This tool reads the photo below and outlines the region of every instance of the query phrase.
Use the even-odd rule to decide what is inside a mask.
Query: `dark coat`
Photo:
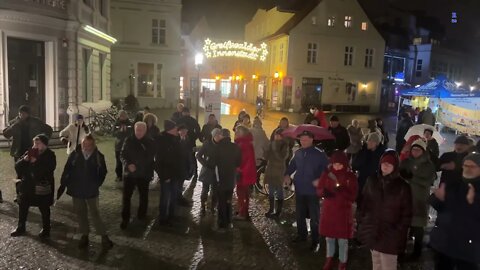
[[[196,155],[197,160],[199,161],[202,166],[199,176],[199,181],[200,181],[206,184],[211,184],[216,181],[215,168],[216,150],[217,144],[211,140],[209,141],[205,141],[201,148],[199,150]]]
[[[445,191],[445,199],[443,202],[437,199],[433,193],[430,197],[430,202],[432,206],[437,212],[437,216],[436,223],[430,234],[430,245],[434,250],[453,258],[475,263],[480,263],[480,198],[479,194],[480,188],[480,178],[468,181],[468,182],[461,179],[457,179],[453,181],[446,182]],[[468,188],[468,183],[472,184],[476,191],[475,198],[473,204],[469,204],[466,199]]]
[[[188,130],[188,136],[193,144],[196,145],[196,140],[200,138],[201,136],[201,130],[198,121],[194,118],[190,116],[183,116],[178,120],[177,124],[182,124],[186,126]]]
[[[403,118],[398,124],[397,132],[396,137],[396,149],[398,153],[401,151],[406,142],[406,140],[404,138],[411,126],[412,127],[414,125],[412,121],[409,117],[405,117],[407,118]]]
[[[406,246],[408,229],[411,223],[412,213],[412,199],[410,187],[400,176],[398,172],[394,172],[387,176],[377,175],[369,178],[363,192],[363,200],[358,217],[359,226],[358,237],[360,241],[366,245],[368,249],[374,250],[383,253],[396,255],[404,251]]]
[[[219,142],[217,146],[216,157],[216,162],[215,162],[218,172],[218,190],[223,191],[233,190],[235,188],[237,168],[241,165],[242,160],[240,147],[236,144],[232,143],[230,138],[224,138]]]
[[[182,165],[182,179],[187,179],[191,178],[194,172],[195,166],[194,162],[196,162],[195,158],[194,157],[194,151],[195,145],[191,143],[193,142],[188,138],[188,134],[185,139],[185,140],[180,139],[181,153],[182,157],[181,160],[183,160]]]
[[[115,151],[121,151],[122,148],[125,140],[127,137],[133,135],[133,125],[130,120],[126,119],[128,120],[123,121],[117,120],[114,127],[115,145]],[[126,127],[125,131],[122,131],[122,127]]]
[[[155,140],[155,138],[157,138],[160,133],[160,129],[155,125],[154,125],[150,127],[147,127],[147,132],[146,136],[153,140]]]
[[[183,176],[183,163],[186,157],[183,156],[181,148],[180,141],[179,137],[170,134],[166,132],[162,132],[156,139],[157,149],[155,156],[155,169],[161,181],[170,180],[180,180]]]
[[[171,120],[175,122],[176,123],[178,123],[179,119],[182,118],[183,114],[182,116],[182,112],[176,111],[172,114]]]
[[[319,227],[320,231],[320,235],[331,238],[335,238],[348,239],[353,237],[353,226],[354,228],[352,206],[356,199],[358,186],[355,174],[349,170],[345,169],[341,171],[335,171],[328,168],[321,176],[317,189],[318,196],[323,198]]]
[[[433,139],[427,141],[427,149],[429,153],[432,163],[436,166],[438,162],[439,158],[439,147],[438,143],[435,139],[431,138]]]
[[[451,152],[447,152],[441,155],[438,162],[437,167],[437,171],[442,171],[440,180],[440,184],[448,181],[460,181],[460,179],[462,179],[463,170],[462,166],[463,164],[463,160],[466,156],[469,153],[463,153],[461,154],[453,151]],[[443,164],[451,162],[452,160],[455,164],[455,169],[453,170],[443,170],[439,167]]]
[[[277,141],[273,140],[270,144],[265,153],[265,158],[267,162],[265,173],[264,183],[271,185],[278,186],[282,187],[283,183],[284,175],[287,166],[286,161],[288,157],[289,153],[289,147],[288,143],[284,140]]]
[[[290,162],[285,175],[291,175],[296,172],[294,177],[293,182],[295,186],[295,192],[301,195],[316,195],[316,189],[313,184],[313,181],[320,178],[320,177],[323,172],[327,167],[329,163],[327,155],[324,152],[317,148],[312,146],[308,148],[301,148],[296,151],[293,157]]]
[[[378,174],[380,158],[384,154],[385,150],[384,146],[379,145],[375,151],[368,150],[365,144],[358,154],[354,158],[352,162],[352,169],[359,172],[358,176],[359,190],[360,195],[362,191],[368,178],[369,177],[374,176]]]
[[[120,154],[120,160],[122,161],[124,169],[124,176],[129,178],[133,178],[150,179],[153,177],[153,166],[155,151],[155,145],[153,140],[146,135],[139,141],[134,135],[128,137],[125,141]],[[133,164],[136,166],[136,171],[132,172],[128,171],[128,165]]]
[[[33,139],[36,135],[43,134],[50,138],[53,132],[52,128],[41,120],[37,118],[29,116],[26,120],[21,121],[18,117],[14,120],[10,121],[11,125],[3,130],[4,137],[8,139],[12,138],[12,143],[11,148],[10,155],[17,158],[23,155],[33,144]],[[28,132],[27,136],[22,135],[22,127],[24,124],[27,128]],[[29,140],[22,145],[22,137]]]
[[[222,129],[222,126],[217,123],[216,125],[211,125],[207,123],[203,126],[201,131],[200,138],[199,138],[202,143],[205,142],[211,141],[212,139],[211,131],[216,128]]]
[[[56,157],[54,152],[47,148],[43,153],[38,156],[36,163],[31,163],[23,159],[23,155],[17,162],[15,168],[21,179],[19,190],[19,203],[25,203],[31,206],[51,206],[54,201],[54,173],[56,166]],[[35,192],[36,186],[50,187],[51,192],[47,195],[37,195]]]
[[[348,132],[346,128],[340,125],[339,125],[335,128],[329,127],[328,130],[334,135],[335,139],[335,149],[337,149],[343,151],[349,147],[350,143],[350,138]]]
[[[103,183],[107,173],[107,169],[104,155],[97,149],[94,150],[88,160],[85,160],[82,152],[81,147],[77,147],[75,151],[70,154],[64,168],[61,179],[61,185],[67,187],[67,194],[74,198],[83,199],[89,199],[99,197],[99,188]]]

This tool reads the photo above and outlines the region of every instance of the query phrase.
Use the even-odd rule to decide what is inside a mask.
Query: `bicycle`
[[[255,185],[254,183],[255,188],[259,193],[267,196],[269,195],[268,184],[264,183],[265,171],[267,165],[267,161],[263,159],[262,159],[260,164],[257,168],[257,177]],[[286,187],[284,189],[284,200],[288,200],[292,198],[295,194],[294,185],[290,185],[292,186]]]

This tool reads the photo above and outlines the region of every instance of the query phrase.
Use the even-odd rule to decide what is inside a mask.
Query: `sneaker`
[[[10,234],[12,237],[16,237],[24,235],[26,231],[25,228],[26,227],[18,227]]]
[[[107,235],[103,235],[105,236],[102,236],[102,247],[105,249],[110,249],[112,248],[114,244],[113,243],[109,238]]]
[[[80,240],[78,246],[80,249],[84,249],[88,247],[89,243],[89,239],[87,235],[82,235]]]

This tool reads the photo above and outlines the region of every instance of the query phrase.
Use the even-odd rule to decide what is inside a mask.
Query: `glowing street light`
[[[199,94],[201,90],[200,68],[200,67],[203,63],[203,61],[204,57],[202,53],[196,53],[195,58],[195,64],[197,71],[198,84],[198,88],[196,94],[196,118],[198,122],[199,112],[199,102],[200,96]]]
[[[277,79],[278,79],[280,75],[279,76],[279,72],[275,72],[274,74],[274,78]]]
[[[475,86],[470,86],[470,91],[474,91],[475,90]]]
[[[203,64],[203,61],[204,57],[202,53],[197,53],[195,56],[195,66],[198,66]]]
[[[458,86],[456,87],[460,87],[464,84],[461,82],[456,82],[454,83]]]
[[[257,75],[254,74],[253,76],[252,74],[252,78],[253,80],[257,79]]]

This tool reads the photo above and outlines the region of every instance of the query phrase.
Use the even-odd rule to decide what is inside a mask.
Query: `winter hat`
[[[331,164],[338,163],[342,164],[345,168],[349,166],[348,165],[349,161],[347,155],[342,151],[338,151],[337,149],[332,155],[330,159],[331,160]]]
[[[396,168],[397,168],[399,164],[399,160],[395,153],[395,152],[391,151],[393,152],[388,152],[382,156],[381,161],[380,159],[380,164],[384,163],[388,163],[392,165]]]
[[[48,146],[49,139],[48,138],[45,134],[40,134],[36,135],[33,139],[34,141],[37,140],[41,141],[44,145]]]
[[[211,132],[212,138],[216,136],[221,134],[222,132],[222,130],[218,128],[214,128]]]
[[[372,132],[368,134],[367,141],[372,141],[378,143],[376,144],[380,144],[381,140],[380,135],[376,132]]]
[[[416,139],[418,140],[415,140],[412,144],[411,148],[415,147],[419,147],[420,148],[424,151],[426,151],[427,147],[427,145],[424,140],[420,139]]]
[[[459,144],[470,145],[471,143],[469,139],[464,135],[460,135],[462,136],[459,136],[455,139],[454,144]]]
[[[165,131],[169,131],[175,128],[176,127],[176,123],[174,121],[170,120],[168,120],[168,119],[164,121],[164,129]]]
[[[478,153],[474,152],[470,154],[465,157],[463,161],[464,163],[467,160],[473,161],[477,166],[480,166],[480,153]]]

